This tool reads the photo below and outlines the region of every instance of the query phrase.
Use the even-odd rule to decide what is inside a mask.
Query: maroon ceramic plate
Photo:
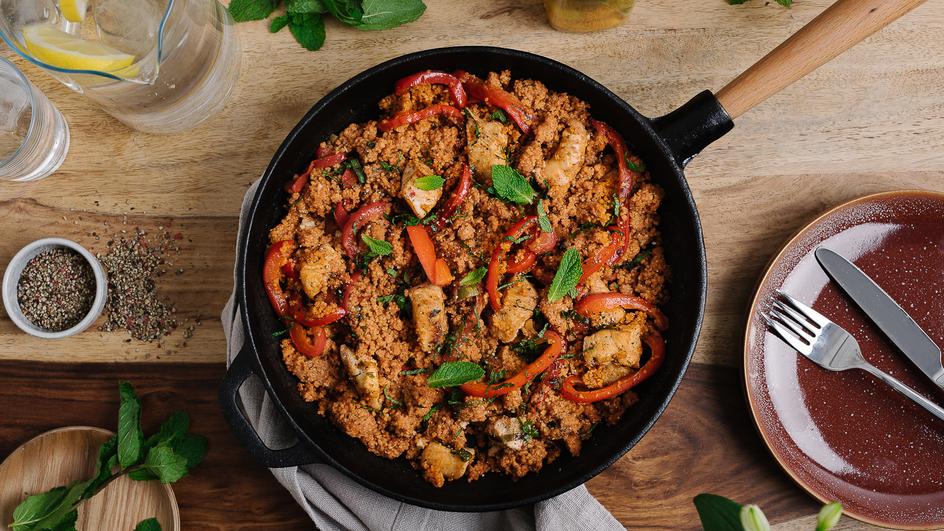
[[[805,227],[775,257],[761,281],[750,310],[745,337],[745,385],[750,408],[763,439],[783,469],[805,490],[822,501],[839,500],[851,517],[880,526],[913,529],[944,528],[944,423],[862,371],[828,372],[804,358],[766,330],[760,315],[779,288],[817,309],[856,337],[867,360],[943,405],[944,392],[929,382],[828,278],[812,254],[821,243],[852,260],[896,299],[939,346],[944,345],[944,194],[925,192],[891,192],[864,197],[834,208]]]

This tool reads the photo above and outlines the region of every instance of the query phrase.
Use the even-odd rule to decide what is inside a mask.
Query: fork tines
[[[771,309],[763,316],[769,327],[784,341],[801,353],[809,355],[817,336],[821,330],[830,321],[808,306],[798,301],[782,291],[778,290],[777,294],[781,299],[773,301]]]

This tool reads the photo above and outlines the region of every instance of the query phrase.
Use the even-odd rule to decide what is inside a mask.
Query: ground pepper
[[[71,248],[57,247],[41,251],[27,263],[20,276],[17,286],[17,298],[20,309],[26,318],[34,325],[47,331],[58,332],[71,328],[76,325],[90,312],[95,296],[95,277],[91,266],[85,258]]]

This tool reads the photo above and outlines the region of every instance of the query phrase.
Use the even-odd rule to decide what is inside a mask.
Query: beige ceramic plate
[[[93,476],[97,465],[98,449],[113,433],[103,429],[88,427],[66,427],[44,433],[25,443],[9,455],[0,466],[0,526],[5,528],[12,520],[13,510],[25,496]],[[164,531],[180,531],[180,524],[177,502],[171,488],[156,481],[138,482],[122,477],[112,483],[97,495],[80,506],[77,530],[82,531],[131,531],[139,522],[156,516]]]
[[[867,359],[938,403],[944,403],[944,392],[933,385],[895,349],[867,317],[827,277],[812,254],[816,247],[823,244],[853,261],[898,301],[939,345],[944,345],[944,194],[925,192],[892,192],[864,197],[834,208],[804,227],[775,257],[761,281],[748,317],[744,349],[745,385],[751,411],[763,439],[780,465],[799,485],[821,501],[839,500],[849,516],[880,526],[911,529],[939,529],[944,527],[944,423],[862,371],[829,372],[802,357],[768,331],[760,316],[778,288],[807,303],[854,335]]]

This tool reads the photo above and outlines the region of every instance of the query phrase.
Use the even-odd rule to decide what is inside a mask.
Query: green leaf
[[[136,464],[141,460],[143,435],[140,426],[140,402],[132,385],[127,382],[119,382],[120,404],[118,422],[118,460],[122,468],[127,468]]]
[[[546,213],[544,208],[543,199],[540,199],[537,204],[538,223],[542,231],[548,233],[553,232],[553,227]]]
[[[276,2],[272,0],[232,0],[228,9],[233,18],[237,22],[241,22],[266,19],[274,10]]]
[[[785,7],[791,7],[793,2],[793,0],[777,0],[778,4],[779,4]]]
[[[323,0],[323,3],[328,12],[341,22],[350,26],[356,26],[360,24],[364,13],[358,0]]]
[[[172,448],[165,446],[157,446],[150,450],[144,463],[144,469],[152,473],[163,483],[174,483],[183,477],[187,472],[187,459],[183,456],[177,454]]]
[[[149,518],[138,523],[134,530],[135,531],[162,531],[161,525],[156,518]]]
[[[740,513],[740,519],[742,528],[746,531],[770,531],[771,528],[767,518],[759,506],[753,504],[742,506]]]
[[[392,254],[392,246],[388,241],[373,238],[365,233],[361,233],[361,239],[368,247],[370,253],[375,256],[384,256]]]
[[[430,175],[418,178],[413,182],[420,190],[429,191],[440,189],[443,185],[445,181],[440,175]]]
[[[535,192],[526,179],[517,171],[509,166],[503,165],[492,165],[492,183],[497,195],[503,199],[512,203],[519,204],[529,204],[534,200]]]
[[[129,478],[135,481],[150,481],[159,479],[157,475],[150,471],[146,469],[138,469],[140,470],[135,470],[128,473]]]
[[[176,440],[183,437],[189,430],[190,419],[188,414],[183,411],[174,411],[160,426],[159,431],[151,436],[145,441],[144,446],[148,449],[155,446],[164,445],[170,445]]]
[[[273,18],[268,29],[272,33],[276,33],[282,30],[288,24],[290,19],[288,15],[283,15]]]
[[[76,505],[82,500],[82,496],[86,490],[89,481],[80,481],[72,484],[67,488],[64,495],[57,506],[52,509],[46,516],[35,523],[34,529],[41,530],[57,530],[74,528],[75,521],[72,517],[72,514],[75,510]]]
[[[78,517],[78,509],[74,509],[70,512],[65,514],[59,522],[58,524],[50,528],[49,531],[76,531],[76,524]]]
[[[465,275],[460,281],[460,286],[474,286],[481,282],[483,278],[487,275],[488,269],[485,267],[479,267]]]
[[[288,25],[290,31],[295,39],[301,46],[310,51],[314,51],[319,49],[323,46],[326,36],[324,22],[322,16],[316,13],[290,13]]]
[[[693,501],[699,515],[704,531],[742,531],[740,517],[741,505],[731,500],[717,495],[704,493],[696,496]]]
[[[364,171],[361,163],[359,159],[355,157],[351,157],[344,162],[344,166],[352,170],[356,175],[360,184],[364,184],[366,181],[366,175]]]
[[[393,28],[416,20],[425,12],[426,6],[422,0],[362,0],[362,14],[357,28],[363,30],[381,30]]]
[[[286,0],[286,11],[289,13],[326,13],[327,9],[321,0]]]
[[[510,122],[502,109],[497,109],[491,113],[490,118],[493,120],[498,121],[503,124],[507,124]]]
[[[452,387],[460,385],[464,383],[480,379],[484,376],[485,372],[483,368],[477,364],[470,362],[459,361],[455,362],[447,362],[441,365],[427,380],[427,385],[434,388],[445,387]]]
[[[13,521],[11,527],[12,531],[22,531],[36,529],[35,525],[51,514],[61,506],[65,497],[68,492],[65,486],[54,488],[46,492],[29,496],[14,509],[13,516]]]
[[[548,290],[548,300],[552,302],[558,301],[575,289],[583,273],[582,268],[580,254],[575,248],[571,247],[564,252],[560,264]]]
[[[194,434],[188,434],[177,440],[173,446],[175,453],[185,459],[188,471],[199,465],[204,459],[208,450],[208,442],[206,438],[200,435]]]
[[[90,481],[82,497],[84,499],[90,499],[106,481],[111,477],[113,468],[117,457],[118,438],[115,434],[99,447],[98,468],[96,476]]]
[[[540,433],[534,424],[532,420],[521,420],[519,417],[519,424],[521,429],[522,435],[524,442],[529,442],[530,440],[539,438]]]
[[[816,531],[829,531],[837,525],[842,515],[843,509],[841,503],[837,502],[833,502],[823,506],[819,512],[817,518],[817,524]]]

